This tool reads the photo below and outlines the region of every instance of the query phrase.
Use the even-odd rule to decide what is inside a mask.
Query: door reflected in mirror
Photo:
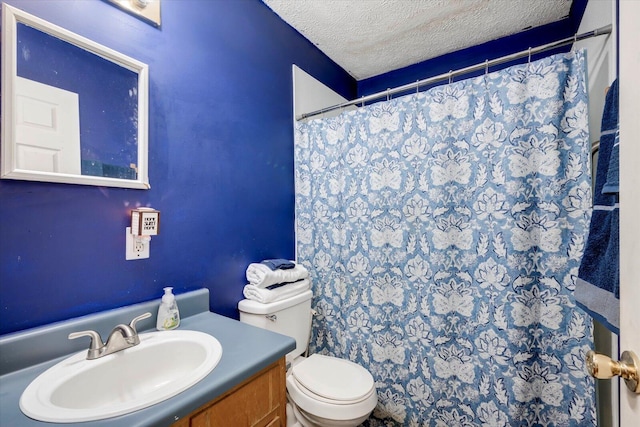
[[[147,169],[147,92],[148,67],[144,64],[3,3],[3,84],[2,178],[60,182],[134,188],[149,188]]]

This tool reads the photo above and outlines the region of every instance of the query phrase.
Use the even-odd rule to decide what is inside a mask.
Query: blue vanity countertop
[[[179,329],[193,330],[207,333],[218,339],[222,346],[223,352],[220,362],[208,376],[187,390],[169,399],[144,409],[125,415],[97,421],[71,424],[47,423],[34,420],[24,415],[19,408],[19,400],[22,393],[29,383],[47,369],[69,356],[70,354],[0,375],[0,426],[12,427],[45,426],[107,426],[112,427],[161,426],[166,427],[192,412],[276,361],[295,348],[295,339],[264,330],[206,311],[201,311],[182,318]],[[5,364],[5,373],[7,361],[5,355],[0,355],[0,364]],[[0,341],[0,351],[7,351]],[[204,296],[208,300],[208,292],[203,292]],[[157,312],[157,303],[152,305]],[[153,323],[157,313],[153,313]]]

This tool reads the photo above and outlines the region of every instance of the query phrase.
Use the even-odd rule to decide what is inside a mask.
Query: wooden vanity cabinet
[[[286,371],[285,358],[279,360],[225,393],[172,425],[171,427],[286,427],[286,390],[285,377]]]

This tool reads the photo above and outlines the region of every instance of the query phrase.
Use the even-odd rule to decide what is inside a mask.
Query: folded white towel
[[[267,265],[260,263],[251,263],[246,270],[246,277],[250,285],[262,288],[277,284],[295,282],[299,280],[307,278],[309,275],[308,270],[303,266],[297,263],[294,268],[288,269],[283,269],[271,270]]]
[[[257,301],[261,303],[270,303],[291,297],[310,289],[310,279],[304,279],[293,283],[289,283],[273,289],[266,289],[249,284],[244,286],[243,293],[246,298]]]

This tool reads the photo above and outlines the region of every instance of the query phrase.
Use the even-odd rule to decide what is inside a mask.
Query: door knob
[[[608,356],[596,353],[593,351],[588,351],[586,355],[586,362],[588,373],[593,377],[599,379],[608,379],[614,376],[621,376],[625,381],[626,385],[629,390],[640,395],[640,360],[634,352],[629,351],[625,351],[621,354],[620,361],[614,361]]]

